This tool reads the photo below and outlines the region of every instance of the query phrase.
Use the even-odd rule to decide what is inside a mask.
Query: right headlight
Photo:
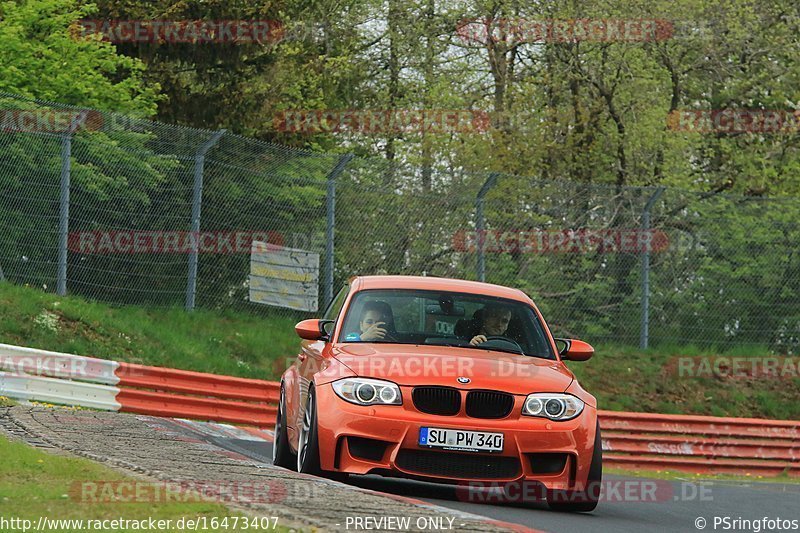
[[[522,415],[544,417],[556,421],[560,421],[569,420],[578,416],[582,411],[585,405],[583,401],[576,397],[568,394],[548,393],[534,393],[527,396],[523,406]]]

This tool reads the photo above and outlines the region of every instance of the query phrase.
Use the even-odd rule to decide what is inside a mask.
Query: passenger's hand
[[[482,335],[476,335],[471,339],[469,344],[474,346],[486,342],[487,340],[486,336]]]
[[[362,341],[367,341],[384,340],[387,334],[385,327],[385,322],[377,322],[369,327],[362,333],[360,337]]]

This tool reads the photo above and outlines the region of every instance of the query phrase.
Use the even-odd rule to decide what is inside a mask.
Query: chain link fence
[[[320,255],[319,308],[351,275],[381,273],[410,274],[476,279],[520,288],[535,298],[556,334],[630,346],[666,345],[726,348],[738,345],[796,354],[800,345],[800,200],[713,195],[653,187],[621,187],[470,172],[445,166],[423,167],[379,159],[304,152],[226,133],[193,129],[0,94],[0,276],[12,282],[119,304],[198,307],[256,312],[285,312],[250,301],[251,240],[267,241],[278,249],[300,249]]]

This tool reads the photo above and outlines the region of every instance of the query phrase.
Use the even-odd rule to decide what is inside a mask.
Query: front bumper
[[[467,417],[463,412],[454,416],[440,416],[420,412],[414,408],[411,398],[412,387],[401,386],[404,402],[403,406],[359,406],[344,401],[335,394],[330,383],[317,388],[318,428],[321,468],[325,470],[355,474],[376,474],[451,482],[455,484],[480,482],[499,483],[536,481],[550,490],[580,490],[586,483],[593,453],[596,425],[596,409],[587,405],[577,418],[562,423],[541,418],[520,415],[525,397],[516,396],[512,414],[503,419],[483,419]],[[418,446],[420,427],[431,427],[504,433],[504,450],[496,454],[437,450]]]

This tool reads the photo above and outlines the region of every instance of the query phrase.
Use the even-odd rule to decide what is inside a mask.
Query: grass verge
[[[0,396],[0,407],[12,407],[16,405],[18,404],[13,400],[4,396]]]
[[[74,489],[74,483],[109,481],[113,482],[128,481],[132,479],[85,459],[52,455],[0,436],[0,493],[0,505],[4,519],[30,520],[34,528],[41,516],[57,520],[112,520],[120,518],[131,520],[171,520],[174,525],[182,517],[207,517],[208,522],[213,517],[244,516],[216,503],[187,502],[191,497],[167,503],[105,503],[83,502],[79,492]],[[48,523],[47,531],[69,532],[82,530],[74,524],[62,523]],[[132,528],[115,528],[116,531],[139,531],[134,525]],[[163,531],[183,531],[173,526]],[[224,531],[221,529],[208,529],[212,531]]]

